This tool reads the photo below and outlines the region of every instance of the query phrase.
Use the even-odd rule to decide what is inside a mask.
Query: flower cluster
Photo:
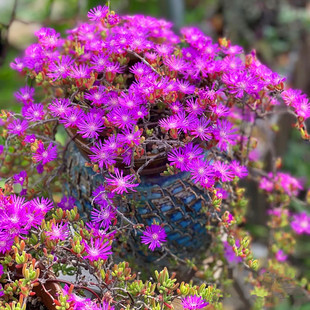
[[[260,188],[268,192],[271,192],[275,190],[281,193],[283,193],[289,196],[297,196],[299,192],[303,187],[300,181],[294,177],[286,173],[280,172],[275,175],[275,176],[271,173],[269,173],[267,177],[263,177],[260,182]]]
[[[43,28],[35,33],[39,41],[26,48],[24,58],[17,58],[10,66],[16,70],[36,79],[37,84],[45,88],[53,86],[53,97],[35,104],[35,89],[27,86],[14,95],[22,105],[22,118],[8,117],[6,125],[9,134],[27,138],[26,132],[33,127],[55,118],[67,129],[71,136],[77,136],[89,143],[90,160],[95,168],[102,171],[115,171],[115,176],[107,178],[107,182],[118,195],[134,189],[141,169],[137,162],[142,160],[144,169],[156,158],[161,157],[179,171],[189,171],[194,182],[212,191],[215,184],[231,182],[235,177],[242,178],[247,175],[244,156],[245,149],[252,145],[236,125],[241,121],[251,126],[255,114],[260,115],[275,108],[281,100],[297,115],[298,127],[306,137],[304,122],[308,117],[309,102],[303,93],[290,89],[284,90],[285,79],[259,62],[254,52],[244,56],[243,49],[223,39],[216,43],[197,28],[189,27],[181,29],[181,36],[174,35],[171,23],[146,16],[119,16],[104,7],[98,7],[88,12],[89,23],[82,23],[68,32],[67,37],[62,39],[54,29]],[[32,150],[34,163],[39,163],[39,169],[57,158],[56,147],[51,143],[46,145],[36,137]],[[231,155],[232,150],[237,154],[241,152],[241,158],[231,160],[231,156],[217,156],[218,152]],[[118,169],[125,166],[136,172],[126,176]]]
[[[310,140],[304,123],[310,116],[310,102],[301,91],[285,88],[285,79],[258,61],[254,51],[246,55],[242,48],[223,38],[217,43],[194,27],[184,27],[177,36],[172,30],[172,23],[143,15],[119,16],[105,6],[98,6],[88,12],[89,22],[81,22],[73,29],[68,30],[64,38],[52,28],[43,28],[36,32],[37,42],[26,48],[24,56],[11,63],[11,67],[33,81],[32,86],[25,86],[15,93],[15,98],[21,105],[21,114],[1,110],[0,119],[0,144],[1,177],[8,177],[0,194],[0,253],[4,256],[3,265],[7,275],[0,269],[0,282],[5,284],[0,292],[17,304],[16,292],[21,292],[19,304],[32,295],[34,286],[43,285],[42,291],[49,292],[44,286],[50,281],[45,277],[50,271],[54,274],[75,272],[77,282],[68,284],[59,296],[51,296],[59,308],[64,304],[71,309],[113,309],[120,306],[124,309],[173,309],[173,301],[180,299],[184,309],[201,309],[209,305],[220,308],[220,291],[213,286],[176,283],[174,276],[169,276],[167,269],[155,273],[155,282],[137,280],[126,262],[113,265],[114,244],[119,253],[133,232],[152,252],[162,247],[163,258],[168,254],[196,270],[195,262],[177,257],[169,248],[167,223],[144,224],[133,221],[121,212],[123,203],[135,207],[129,200],[135,200],[142,174],[181,175],[189,176],[187,182],[202,190],[209,200],[207,205],[196,206],[207,219],[207,225],[215,246],[210,251],[217,262],[213,249],[232,266],[242,262],[256,271],[259,267],[251,251],[249,235],[242,230],[248,201],[237,181],[250,175],[259,182],[259,188],[268,195],[271,234],[272,258],[269,270],[276,277],[293,280],[291,270],[271,265],[288,260],[289,255],[293,254],[296,234],[310,234],[310,216],[305,212],[297,214],[288,210],[293,199],[297,201],[304,184],[291,175],[279,171],[279,165],[274,164],[270,173],[259,170],[252,154],[256,151],[257,141],[253,134],[257,119],[269,120],[270,115],[280,108],[296,116],[296,126],[303,139]],[[85,224],[78,215],[75,197],[65,195],[59,196],[68,177],[62,174],[68,144],[62,147],[56,136],[59,126],[63,126],[71,139],[89,160],[85,165],[104,176],[104,181],[92,191],[90,222]],[[260,298],[273,296],[253,274],[250,281],[262,291],[252,293]],[[22,268],[23,281],[16,281],[12,267]],[[88,271],[96,279],[85,282],[82,271]],[[192,216],[191,211],[182,210],[184,218]],[[93,298],[86,298],[82,292],[89,290]],[[89,286],[93,285],[98,288],[101,296]],[[209,274],[216,264],[210,263]],[[188,224],[185,219],[182,224],[185,228]],[[6,306],[0,299],[0,308]],[[212,275],[212,281],[219,279]]]
[[[29,233],[32,228],[37,228],[41,223],[44,218],[46,213],[53,207],[53,203],[47,198],[38,198],[28,201],[21,197],[15,196],[17,195],[5,196],[0,190],[0,223],[1,227],[0,234],[0,253],[4,253],[12,248],[12,246],[16,237],[24,238]]]
[[[1,192],[0,199],[0,219],[1,223],[0,244],[1,262],[0,269],[0,297],[0,309],[4,309],[12,304],[14,309],[20,307],[24,300],[30,299],[38,294],[37,287],[44,293],[40,296],[44,302],[52,297],[57,308],[67,304],[67,309],[78,310],[88,309],[103,310],[114,310],[118,304],[142,303],[156,310],[165,299],[165,309],[171,309],[173,300],[182,300],[185,309],[198,309],[211,303],[220,307],[218,301],[221,295],[220,291],[215,288],[211,290],[204,285],[199,287],[191,284],[191,291],[186,290],[177,290],[180,284],[175,282],[174,276],[169,276],[167,268],[160,272],[155,271],[155,282],[149,281],[136,280],[136,275],[132,274],[128,263],[122,262],[111,267],[110,259],[112,254],[111,247],[116,232],[112,227],[101,230],[96,220],[86,225],[80,219],[77,207],[69,208],[66,204],[64,209],[53,207],[53,202],[46,198],[39,198],[28,201],[13,194],[9,195]],[[152,233],[152,248],[158,246],[165,241],[164,231],[155,224],[145,230]],[[88,283],[89,279],[84,276],[71,281],[65,280],[59,276],[59,271],[64,274],[72,275],[72,270],[84,275],[88,272],[88,276],[93,277],[97,281]],[[64,197],[60,204],[70,201],[70,197]],[[86,290],[92,294],[92,298],[85,297]],[[168,284],[169,292],[161,293]],[[48,287],[52,281],[54,288]],[[64,289],[59,285],[65,283]],[[182,282],[183,286],[190,286]],[[125,296],[119,292],[126,292]],[[154,238],[156,232],[158,237]]]

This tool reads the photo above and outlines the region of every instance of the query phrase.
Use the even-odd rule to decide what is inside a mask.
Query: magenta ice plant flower
[[[14,180],[14,183],[20,183],[18,184],[23,185],[25,181],[27,178],[27,172],[25,170],[21,170],[23,171],[20,171],[20,173],[16,174],[13,176]]]
[[[83,257],[86,258],[90,260],[91,261],[95,261],[100,259],[104,260],[106,259],[112,254],[110,242],[108,241],[105,242],[100,238],[95,239],[91,238],[92,239],[88,242],[84,241],[85,246],[85,250],[87,254],[87,255]]]
[[[39,121],[43,119],[45,114],[44,110],[44,106],[41,104],[31,104],[29,107],[25,107],[25,108],[22,112],[24,116],[27,120],[31,122],[35,122]]]
[[[5,253],[13,248],[12,247],[12,246],[14,242],[14,238],[13,238],[7,233],[8,232],[0,231],[0,253]]]
[[[241,165],[237,160],[233,160],[230,164],[230,168],[234,175],[240,178],[243,178],[247,176],[248,174],[247,168],[246,167]]]
[[[182,301],[182,305],[184,309],[188,310],[192,310],[201,309],[207,306],[209,303],[204,300],[203,300],[201,296],[197,296],[195,295],[193,296],[189,296],[185,297]]]
[[[163,227],[159,225],[155,224],[151,224],[153,225],[146,227],[146,228],[141,237],[141,243],[146,244],[147,244],[150,250],[153,251],[157,248],[161,247],[163,243],[167,241],[167,236],[165,231]]]
[[[92,21],[99,21],[105,18],[108,13],[109,10],[107,6],[100,6],[100,5],[96,7],[91,9],[90,10],[87,15],[88,19]]]
[[[99,205],[99,210],[94,208],[93,209],[91,212],[91,220],[94,224],[98,224],[101,228],[107,229],[111,224],[112,220],[115,219],[116,213],[111,206],[101,205]]]
[[[287,260],[288,256],[282,249],[281,249],[277,251],[275,255],[276,259],[280,262],[283,262]]]
[[[44,165],[49,162],[52,161],[57,158],[57,146],[53,146],[52,141],[47,148],[45,148],[43,143],[41,142],[40,142],[38,147],[34,155],[33,154],[33,159],[37,162],[41,162],[43,166]]]
[[[81,134],[83,138],[98,138],[99,136],[99,132],[102,132],[104,128],[104,122],[102,118],[99,114],[89,113],[82,119],[78,125],[78,133],[80,133]]]
[[[70,288],[66,283],[63,289],[64,293],[69,296],[69,297],[67,301],[69,302],[73,302],[74,304],[74,310],[79,310],[87,303],[91,301],[91,299],[90,298],[82,297],[72,293],[70,293]]]
[[[85,79],[90,78],[90,74],[91,70],[86,64],[81,64],[79,65],[75,65],[72,67],[71,68],[70,77],[77,79]]]
[[[30,201],[30,202],[33,206],[37,212],[41,212],[45,214],[46,213],[53,208],[53,203],[49,198],[45,198],[41,197],[42,198],[37,197]]]
[[[114,192],[118,194],[128,193],[128,190],[135,191],[134,188],[138,186],[140,184],[136,184],[132,183],[136,180],[134,175],[129,175],[125,176],[123,175],[123,171],[118,169],[119,168],[115,168],[115,176],[110,175],[111,178],[106,178],[107,185],[111,187],[112,189],[112,193],[114,193]]]
[[[229,145],[233,145],[236,144],[236,140],[237,134],[236,136],[237,129],[233,128],[233,124],[226,120],[219,120],[216,125],[217,126],[213,129],[213,133],[218,141],[217,145],[221,151],[225,151],[227,150]]]
[[[293,221],[291,222],[291,226],[294,231],[298,234],[305,234],[310,235],[310,215],[309,215],[305,212],[301,212],[303,213],[293,215]]]
[[[49,109],[54,117],[64,117],[70,110],[70,99],[60,98],[58,99],[54,99],[49,106]]]
[[[107,168],[112,165],[116,163],[115,159],[115,154],[106,148],[104,144],[103,144],[100,139],[99,142],[95,143],[95,145],[91,147],[90,148],[93,154],[88,156],[92,162],[97,163],[100,168],[104,168],[103,167]]]
[[[23,136],[28,127],[28,123],[26,120],[14,119],[8,126],[8,130],[9,134],[21,136]]]
[[[113,198],[115,194],[107,190],[104,185],[99,185],[96,189],[92,194],[92,196],[94,200],[94,202],[105,206],[109,204],[110,199],[112,199]]]
[[[25,66],[25,65],[22,59],[18,58],[14,59],[14,61],[10,63],[10,67],[15,70],[19,72],[22,72]]]
[[[70,196],[63,196],[61,200],[58,204],[58,207],[63,209],[64,210],[70,210],[74,208],[75,204],[76,201],[74,197]]]
[[[71,70],[71,67],[73,63],[73,59],[69,56],[65,55],[61,57],[61,58],[54,62],[50,63],[48,76],[54,79],[55,80],[62,78],[63,79],[67,78],[70,74]]]
[[[219,161],[215,161],[213,164],[213,172],[215,176],[219,178],[222,182],[227,182],[232,180],[233,178],[233,174],[231,170],[229,165],[223,162]]]
[[[52,222],[50,231],[46,231],[45,233],[49,238],[51,240],[65,240],[69,235],[69,230],[68,223],[60,223],[56,224],[53,222]]]
[[[33,98],[35,91],[35,89],[31,87],[27,86],[21,88],[18,92],[14,93],[15,97],[16,98],[18,102],[25,104],[23,105],[28,105],[32,103],[33,103],[34,99]]]
[[[80,122],[83,118],[85,114],[84,113],[82,110],[74,107],[75,108],[68,108],[65,115],[60,119],[60,123],[64,124],[64,127],[68,128],[69,127],[76,128]]]

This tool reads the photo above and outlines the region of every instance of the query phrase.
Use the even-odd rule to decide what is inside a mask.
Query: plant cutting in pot
[[[28,250],[38,247],[55,268],[73,268],[77,275],[77,282],[59,300],[75,303],[71,292],[87,283],[78,267],[89,269],[83,258],[90,260],[90,272],[97,277],[101,302],[129,309],[134,303],[133,297],[138,297],[138,304],[150,309],[170,308],[177,294],[192,296],[183,300],[185,309],[203,308],[204,300],[217,302],[219,294],[216,288],[194,287],[184,284],[180,292],[166,271],[156,275],[158,294],[154,299],[153,283],[135,281],[127,264],[120,263],[111,271],[109,258],[112,241],[121,258],[127,255],[123,250],[129,247],[151,261],[169,263],[163,258],[170,256],[185,265],[194,266],[193,261],[201,252],[206,252],[212,236],[215,247],[224,257],[224,246],[234,248],[229,256],[238,262],[235,255],[242,257],[247,267],[257,270],[258,265],[249,248],[250,238],[238,225],[244,223],[247,201],[237,181],[248,175],[247,166],[254,166],[254,178],[260,175],[252,159],[257,140],[252,137],[254,125],[258,118],[266,119],[283,101],[297,118],[297,127],[304,138],[309,139],[303,122],[310,115],[309,102],[299,91],[284,90],[284,79],[259,62],[254,52],[244,56],[243,49],[222,38],[217,44],[195,27],[182,28],[180,37],[173,33],[169,22],[139,15],[133,16],[119,16],[105,7],[99,6],[88,12],[89,21],[67,31],[67,37],[63,39],[53,28],[43,28],[37,32],[38,42],[27,47],[23,58],[18,58],[10,65],[34,82],[41,103],[35,103],[35,87],[28,85],[16,93],[16,98],[23,106],[20,115],[5,111],[1,114],[3,122],[2,136],[7,146],[1,158],[6,167],[1,173],[10,175],[9,167],[15,168],[16,154],[22,154],[24,159],[20,164],[31,172],[22,171],[7,180],[3,206],[36,216],[36,204],[43,208],[48,204],[45,214],[48,220],[22,225],[23,230],[8,234],[8,247],[3,247],[2,252],[10,253],[10,247],[20,244],[13,237],[29,235],[35,240]],[[280,174],[275,166],[273,174],[260,173],[267,179],[261,179],[261,189],[273,192],[274,200],[284,208],[282,193],[295,198],[301,186],[297,180],[286,174]],[[14,192],[31,200],[40,193],[51,198],[64,187],[71,196],[64,196],[59,204],[60,209],[51,209],[52,200],[25,203],[10,193]],[[70,140],[62,149],[55,138],[60,123],[66,128]],[[80,219],[74,204],[92,220],[85,225]],[[40,241],[31,235],[33,227],[40,230]],[[115,292],[122,292],[121,297],[112,293],[114,281],[120,281]],[[141,298],[146,291],[150,294],[142,304]],[[2,227],[8,228],[11,223],[8,219]]]

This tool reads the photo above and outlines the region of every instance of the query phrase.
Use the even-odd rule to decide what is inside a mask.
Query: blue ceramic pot
[[[147,225],[151,225],[154,220],[164,225],[168,241],[166,245],[173,253],[183,258],[192,258],[200,252],[199,250],[206,250],[211,242],[211,238],[206,229],[207,216],[201,212],[202,206],[209,200],[203,189],[192,182],[189,173],[181,173],[171,176],[162,176],[158,173],[156,174],[141,176],[141,182],[139,186],[135,188],[137,191],[129,195],[126,204],[120,202],[118,205],[120,211],[133,222]],[[85,166],[86,160],[75,145],[71,143],[68,149],[66,158],[67,168],[66,167],[69,181],[66,185],[67,193],[76,198],[78,207],[83,217],[89,219],[91,209],[92,211],[91,199],[93,191],[100,185],[104,183],[104,177],[95,173],[91,168]],[[152,260],[157,258],[155,254],[149,251],[152,257],[147,257],[147,260]],[[140,240],[134,244],[140,244]]]

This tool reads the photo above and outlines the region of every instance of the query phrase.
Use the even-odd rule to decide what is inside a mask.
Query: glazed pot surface
[[[207,216],[200,211],[208,200],[207,196],[203,189],[192,182],[189,173],[182,173],[171,176],[162,176],[159,174],[148,175],[141,176],[141,182],[139,186],[135,188],[136,192],[126,194],[128,203],[122,203],[119,198],[117,205],[118,210],[135,223],[141,223],[145,225],[150,225],[155,221],[163,225],[167,235],[167,241],[166,246],[175,254],[183,258],[194,258],[200,250],[206,250],[211,242],[211,238],[206,229],[207,220]],[[90,167],[85,167],[86,159],[81,154],[75,145],[71,143],[68,149],[66,159],[67,173],[69,177],[69,182],[65,185],[69,195],[73,196],[77,200],[76,204],[85,219],[89,219],[92,208],[91,201],[93,191],[100,185],[104,184],[105,178],[101,175],[95,173]],[[154,251],[151,256],[145,258],[149,261],[155,260],[156,256]],[[135,243],[140,244],[139,236]],[[137,239],[137,235],[132,237]]]

